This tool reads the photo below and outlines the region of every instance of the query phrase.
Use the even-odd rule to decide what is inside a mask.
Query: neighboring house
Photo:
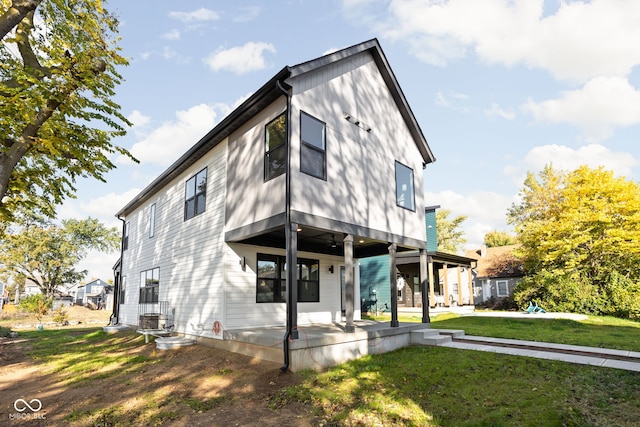
[[[523,277],[523,262],[513,255],[513,252],[519,245],[512,245],[488,248],[484,244],[481,249],[467,251],[466,255],[477,260],[477,265],[474,271],[474,277],[473,281],[474,289],[474,299],[477,305],[492,298],[503,298],[513,295],[513,291],[516,285]]]
[[[112,309],[113,305],[113,286],[108,284],[108,283],[99,279],[95,279],[95,280],[77,287],[76,296],[76,304],[90,307],[96,309]]]
[[[471,267],[476,264],[474,259],[438,251],[437,239],[436,210],[441,206],[429,206],[424,209],[425,225],[427,268],[423,274],[420,270],[420,254],[414,251],[398,254],[396,262],[397,288],[398,305],[409,307],[422,307],[422,293],[420,288],[421,278],[426,277],[429,284],[429,307],[473,305],[471,282],[472,284]],[[391,293],[388,285],[390,272],[389,256],[383,255],[360,260],[360,277],[361,306],[363,311],[387,311],[391,304]]]
[[[9,293],[4,283],[0,282],[0,310],[1,312],[3,306],[9,302]]]
[[[286,66],[238,107],[116,214],[123,222],[122,254],[114,269],[116,292],[113,319],[122,324],[148,328],[172,326],[179,334],[222,341],[234,337],[229,331],[286,325],[286,341],[298,338],[298,325],[341,323],[347,333],[354,331],[354,321],[360,319],[359,273],[354,267],[358,258],[414,250],[425,250],[423,167],[435,160],[377,41],[371,40],[295,66]]]
[[[41,294],[42,293],[40,288],[39,285],[30,279],[26,279],[25,281],[25,285],[24,290],[21,294],[21,298],[28,296],[33,295]]]

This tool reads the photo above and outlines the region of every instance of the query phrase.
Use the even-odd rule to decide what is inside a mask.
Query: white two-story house
[[[147,328],[171,327],[181,335],[225,340],[225,331],[286,325],[287,340],[296,340],[299,325],[340,323],[350,333],[360,315],[359,276],[354,265],[358,258],[389,253],[393,262],[396,252],[410,250],[426,251],[425,240],[423,168],[435,159],[380,46],[375,39],[297,65],[284,67],[116,214],[123,222],[122,256],[115,268],[116,297],[113,322]]]

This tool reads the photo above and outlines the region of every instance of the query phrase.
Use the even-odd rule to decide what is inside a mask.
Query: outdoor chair
[[[546,313],[546,310],[545,310],[537,305],[537,303],[534,303],[530,301],[529,307],[524,311],[527,313]]]

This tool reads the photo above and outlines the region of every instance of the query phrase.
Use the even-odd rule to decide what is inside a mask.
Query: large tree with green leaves
[[[38,211],[50,217],[54,216],[56,206],[65,198],[74,196],[76,178],[91,177],[102,180],[105,173],[116,167],[109,158],[118,152],[130,157],[128,151],[111,143],[113,138],[124,135],[129,122],[120,112],[120,106],[113,101],[114,89],[122,80],[116,68],[127,64],[127,60],[118,53],[118,20],[104,8],[102,0],[0,0],[0,224],[5,225],[18,210]]]
[[[5,279],[18,283],[28,279],[37,284],[44,296],[50,296],[63,285],[73,285],[85,278],[87,271],[77,271],[77,265],[87,254],[89,250],[108,252],[116,251],[119,247],[120,235],[116,228],[107,228],[96,219],[90,218],[84,220],[71,219],[62,221],[61,226],[39,221],[31,221],[16,229],[15,233],[7,232],[0,239],[0,272]]]
[[[513,235],[505,231],[493,230],[485,234],[484,242],[487,247],[497,247],[511,245],[518,243],[516,239]]]
[[[464,231],[460,228],[462,223],[467,219],[467,216],[459,215],[452,219],[448,219],[451,211],[447,209],[441,209],[436,212],[436,223],[438,246],[438,251],[455,254],[462,250],[466,240],[464,237]]]
[[[516,298],[525,304],[527,299],[537,299],[552,309],[627,316],[640,316],[640,196],[640,187],[635,183],[602,168],[594,169],[584,166],[566,174],[548,166],[537,177],[529,172],[520,195],[520,202],[512,206],[508,213],[509,220],[515,226],[529,275],[516,290]]]

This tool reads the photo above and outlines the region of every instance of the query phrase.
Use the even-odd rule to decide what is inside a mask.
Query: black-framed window
[[[257,272],[256,302],[260,303],[273,302],[286,302],[286,257],[266,254],[258,254]],[[298,302],[319,302],[319,289],[320,285],[319,268],[319,261],[310,259],[298,258],[297,271]]]
[[[264,180],[267,181],[285,173],[287,147],[286,149],[287,135],[286,111],[270,122],[265,127],[265,145],[264,168]]]
[[[129,232],[130,226],[129,222],[125,222],[122,243],[122,247],[123,251],[128,249],[129,241]]]
[[[159,299],[159,282],[160,284],[159,274],[160,268],[158,267],[152,269],[146,270],[141,272],[140,283],[140,291],[139,302],[140,304],[149,303],[157,303]]]
[[[302,172],[321,179],[326,179],[326,124],[319,120],[304,112],[301,112],[300,120],[301,136],[300,161],[300,170]]]
[[[396,189],[396,205],[409,210],[415,211],[415,197],[414,182],[413,169],[409,168],[396,160],[395,167]]]
[[[187,220],[204,212],[206,208],[206,195],[207,173],[207,168],[205,168],[187,180],[185,186],[185,205],[184,218]]]
[[[124,304],[125,303],[126,291],[126,276],[122,276],[121,278],[120,289],[119,298],[119,302],[120,304]]]
[[[156,209],[156,203],[152,204],[150,208],[149,227],[149,236],[150,238],[154,237],[155,233],[155,229]]]

